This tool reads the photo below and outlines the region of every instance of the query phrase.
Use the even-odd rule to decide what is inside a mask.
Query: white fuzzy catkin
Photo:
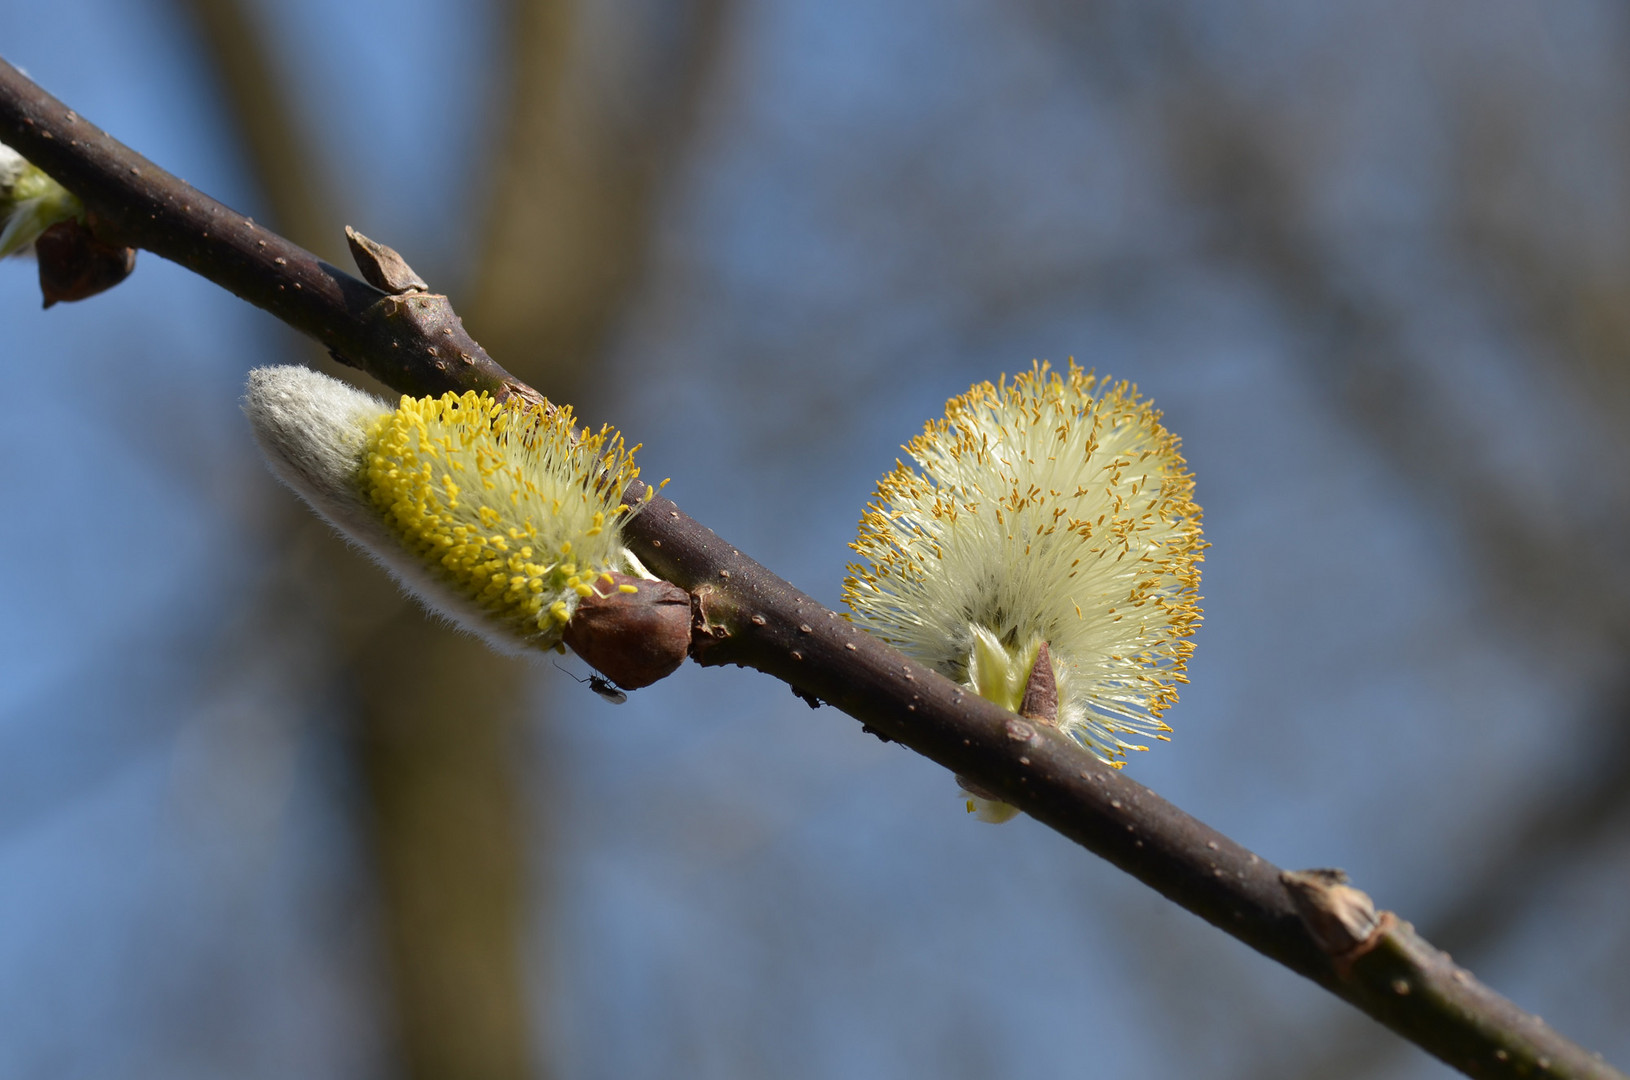
[[[1009,709],[1017,709],[1040,643],[1047,642],[1059,690],[1058,726],[1107,763],[1119,767],[1127,751],[1147,749],[1140,737],[1167,739],[1162,713],[1175,700],[1200,616],[1197,591],[1203,542],[1191,475],[1159,415],[1129,384],[1101,381],[1072,364],[1063,379],[1044,364],[999,385],[981,384],[947,403],[946,413],[905,448],[921,471],[901,463],[881,480],[852,546],[866,561],[852,565],[843,592],[857,622],[923,662]]]

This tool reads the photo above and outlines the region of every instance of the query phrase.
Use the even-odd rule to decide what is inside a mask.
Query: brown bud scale
[[[688,592],[670,583],[612,574],[616,587],[605,595],[592,595],[583,599],[563,631],[564,642],[585,661],[623,689],[643,688],[674,672],[687,657],[691,639],[691,606]],[[636,592],[622,592],[622,585],[632,585]]]

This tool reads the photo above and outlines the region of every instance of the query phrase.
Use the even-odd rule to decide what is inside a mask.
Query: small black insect
[[[592,673],[586,677],[579,677],[556,664],[555,666],[579,683],[587,683],[592,691],[603,700],[613,704],[621,704],[626,702],[628,697],[627,693],[610,680],[596,673]]]

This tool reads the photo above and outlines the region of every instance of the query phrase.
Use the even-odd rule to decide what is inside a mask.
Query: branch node
[[[718,588],[710,584],[702,584],[692,591],[691,654],[700,663],[707,664],[706,655],[713,645],[730,637],[730,630],[727,621],[733,608],[728,599]]]
[[[1387,913],[1377,913],[1373,902],[1367,894],[1347,884],[1347,873],[1338,869],[1312,869],[1303,871],[1283,871],[1280,878],[1306,928],[1323,951],[1349,963],[1374,946],[1384,930]]]

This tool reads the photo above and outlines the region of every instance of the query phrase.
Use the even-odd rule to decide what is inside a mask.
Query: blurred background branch
[[[302,553],[311,542],[322,546],[325,609],[302,618],[336,637],[330,680],[347,708],[358,776],[367,795],[360,826],[372,841],[395,1009],[394,1030],[406,1075],[425,1078],[531,1077],[553,1056],[548,1031],[534,1020],[549,1010],[529,1001],[522,960],[548,957],[529,927],[550,925],[554,783],[535,766],[524,789],[515,765],[531,686],[526,667],[429,618],[280,492],[285,528],[309,533],[305,542],[277,544]],[[488,221],[467,315],[512,372],[581,409],[588,376],[639,272],[657,178],[681,151],[723,27],[723,2],[704,0],[682,15],[677,47],[644,40],[615,42],[610,69],[587,70],[581,5],[559,0],[513,0],[498,8],[499,40],[508,45],[493,110],[507,115],[491,175],[473,174],[470,185],[492,187],[492,197],[466,199],[449,210],[481,207]],[[201,37],[272,216],[268,225],[343,266],[341,216],[323,189],[321,156],[303,132],[269,35],[245,0],[185,0],[184,9]],[[646,99],[623,99],[624,115],[613,115],[595,80],[646,82]],[[342,372],[305,345],[303,362]],[[548,722],[533,709],[534,738],[549,739]]]

